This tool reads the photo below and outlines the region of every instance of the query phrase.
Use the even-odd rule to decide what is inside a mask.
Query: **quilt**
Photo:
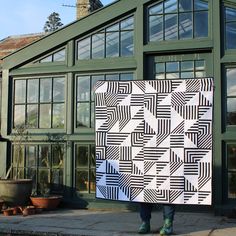
[[[124,201],[172,204],[212,205],[212,130],[213,96],[213,78],[197,78],[193,79],[161,80],[126,81],[97,81],[95,88],[95,112],[96,146],[96,198]]]

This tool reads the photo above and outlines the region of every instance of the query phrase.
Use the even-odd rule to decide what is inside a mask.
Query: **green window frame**
[[[95,193],[96,179],[96,170],[95,149],[95,144],[81,144],[77,143],[76,145],[75,143],[75,151],[74,164],[75,168],[74,183],[74,187],[78,192],[89,193]]]
[[[209,5],[207,0],[166,0],[164,1],[160,1],[152,5],[148,6],[147,10],[148,14],[148,42],[166,41],[173,40],[195,39],[202,38],[207,38],[209,35],[208,23],[209,19]]]
[[[61,49],[50,54],[40,59],[33,63],[44,63],[59,62],[65,62],[66,60],[66,49],[64,48],[62,49]]]
[[[81,75],[77,75],[76,78],[76,120],[76,125],[75,123],[76,128],[94,128],[95,123],[94,110],[95,109],[94,104],[95,100],[94,93],[94,86],[98,80],[133,80],[134,78],[134,74],[130,72],[128,73],[129,72],[125,73],[121,73],[105,74]]]
[[[226,104],[227,102],[226,111],[226,126],[231,127],[236,125],[236,65],[234,66],[227,66],[226,69],[225,74],[226,72]]]
[[[31,129],[43,129],[48,128],[59,129],[63,129],[65,125],[65,100],[66,82],[65,77],[61,76],[56,77],[29,78],[25,79],[14,79],[13,98],[13,128],[23,125]]]
[[[63,193],[64,177],[65,149],[65,144],[61,143],[55,144],[22,144],[20,149],[18,145],[13,143],[12,148],[12,164],[13,162],[12,171],[12,176],[15,176],[18,172],[18,178],[31,178],[33,181],[33,193],[38,194],[59,193]]]
[[[106,27],[95,33],[77,41],[76,43],[77,47],[77,60],[82,60],[97,59],[119,57],[126,57],[133,56],[134,52],[134,16],[130,16],[121,20]]]
[[[232,49],[236,49],[236,12],[236,6],[224,6],[224,17],[225,41],[225,49],[228,50]]]

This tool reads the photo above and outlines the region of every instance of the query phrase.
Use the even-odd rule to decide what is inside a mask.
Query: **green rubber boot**
[[[170,235],[173,233],[173,223],[171,219],[168,218],[164,220],[164,224],[160,230],[160,234],[161,236]]]
[[[141,234],[146,234],[150,233],[150,222],[143,222],[139,228],[139,229],[138,233]]]

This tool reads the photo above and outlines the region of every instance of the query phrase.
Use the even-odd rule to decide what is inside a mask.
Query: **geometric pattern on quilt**
[[[95,90],[96,156],[96,197],[104,199],[139,202],[181,204],[189,204],[210,205],[212,200],[212,124],[213,102],[213,78],[201,78],[199,79],[158,80],[146,81],[100,81],[96,83]]]

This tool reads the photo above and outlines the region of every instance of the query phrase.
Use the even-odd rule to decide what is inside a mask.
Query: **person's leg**
[[[163,205],[163,213],[164,223],[161,229],[160,230],[160,235],[171,235],[173,232],[173,223],[175,212],[175,205],[168,204],[164,204],[166,205]]]
[[[140,217],[142,221],[142,223],[140,227],[139,228],[139,233],[142,234],[146,234],[150,232],[150,222],[151,216],[153,205],[154,204],[148,203],[140,203]]]

